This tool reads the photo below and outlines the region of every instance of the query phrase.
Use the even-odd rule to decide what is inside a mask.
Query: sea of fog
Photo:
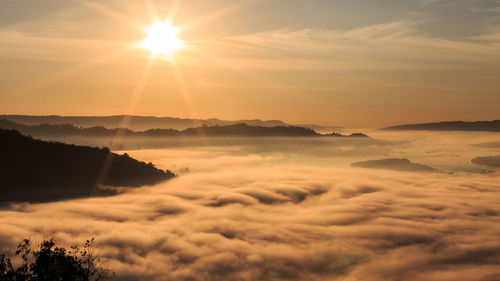
[[[471,164],[472,157],[500,154],[500,133],[418,132],[374,132],[368,132],[372,139],[330,138],[158,138],[121,140],[114,149],[146,162],[152,161],[159,168],[173,170],[180,177],[154,186],[132,189],[118,196],[72,200],[40,204],[15,204],[0,210],[0,252],[13,253],[21,239],[30,238],[34,243],[53,237],[63,246],[80,243],[92,237],[96,237],[96,251],[116,274],[118,280],[428,280],[484,280],[500,280],[500,169]],[[388,170],[351,168],[352,162],[385,158],[406,158],[413,162],[434,167],[436,172],[401,172]],[[109,140],[84,138],[61,139],[76,144],[108,145]]]

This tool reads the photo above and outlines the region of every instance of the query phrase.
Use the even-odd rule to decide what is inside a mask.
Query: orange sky
[[[416,1],[406,4],[389,0],[377,6],[366,1],[355,4],[344,1],[308,1],[309,6],[300,1],[249,1],[214,0],[201,3],[194,1],[70,1],[51,0],[41,5],[37,0],[7,1],[0,15],[0,113],[8,114],[106,115],[128,113],[143,115],[231,119],[278,119],[291,123],[310,123],[357,127],[378,127],[402,123],[450,120],[500,119],[500,23],[498,19],[498,1]],[[170,17],[181,30],[179,36],[186,45],[169,59],[152,59],[149,51],[137,46],[146,36],[145,30],[157,17],[163,19]]]

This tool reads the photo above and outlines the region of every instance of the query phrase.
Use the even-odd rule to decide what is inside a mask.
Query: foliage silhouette
[[[19,245],[15,254],[22,259],[22,264],[16,268],[13,267],[10,259],[3,254],[0,255],[0,281],[96,281],[109,280],[113,275],[110,270],[102,266],[99,258],[93,250],[94,238],[86,241],[83,247],[72,246],[68,252],[65,248],[56,247],[56,242],[52,239],[43,241],[37,250],[32,250],[30,240],[24,239]]]
[[[70,145],[57,142],[48,142],[21,135],[18,131],[0,130],[0,177],[2,181],[0,188],[1,195],[0,202],[15,201],[50,201],[78,197],[116,194],[116,189],[108,188],[110,186],[129,186],[134,187],[155,184],[176,176],[169,170],[164,171],[156,168],[151,162],[147,164],[132,158],[126,154],[120,155],[113,153],[107,148]]]

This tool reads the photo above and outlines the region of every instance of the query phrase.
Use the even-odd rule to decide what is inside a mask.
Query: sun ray
[[[190,112],[187,114],[193,118],[199,119],[199,116],[197,111],[193,103],[191,95],[188,87],[181,70],[177,62],[175,61],[171,61],[170,65],[175,78],[178,89],[183,99],[187,109]]]
[[[129,17],[125,15],[107,7],[106,6],[96,2],[90,1],[77,1],[81,4],[86,7],[98,12],[122,23],[124,23],[139,30],[142,30],[144,25],[136,20]]]
[[[197,18],[197,19],[187,23],[179,26],[179,29],[183,31],[192,29],[203,24],[206,24],[226,15],[231,14],[242,9],[255,4],[263,0],[243,0],[224,8],[213,12],[202,17]]]
[[[134,49],[134,45],[126,45],[126,46],[114,50],[89,60],[72,66],[51,74],[47,76],[31,82],[29,84],[9,90],[8,92],[16,94],[29,91],[47,86],[51,84],[85,71],[89,70],[98,65],[109,61],[117,57],[125,55],[129,53]]]
[[[151,19],[159,19],[158,11],[157,10],[152,0],[145,0],[145,5],[149,13]]]
[[[117,145],[123,138],[125,134],[125,130],[121,130],[119,129],[127,128],[131,119],[131,115],[133,115],[136,107],[141,97],[148,80],[155,61],[152,55],[147,61],[145,66],[134,89],[127,108],[121,122],[115,135],[112,141],[110,146],[110,150],[112,151],[117,149]],[[96,182],[96,190],[103,183],[108,173],[113,161],[112,155],[108,155],[108,157],[104,161],[100,171],[99,176]]]
[[[129,103],[124,113],[124,117],[120,125],[120,128],[124,128],[128,127],[130,120],[130,116],[134,114],[137,105],[141,98],[148,81],[151,72],[154,65],[155,60],[152,55],[147,61],[145,66],[131,96]],[[112,143],[112,147],[114,148],[113,145],[123,137],[123,133],[121,134],[118,133],[115,137]]]
[[[165,22],[159,21],[157,11],[154,5],[150,0],[146,0],[145,3],[150,15],[154,19],[154,24],[147,29],[148,33],[148,38],[141,42],[142,47],[149,49],[152,53],[149,58],[144,70],[133,93],[128,107],[125,116],[133,114],[136,106],[141,97],[155,59],[160,59],[164,60],[166,55],[171,58],[172,53],[184,46],[184,42],[177,38],[181,30],[186,30],[195,28],[200,25],[216,20],[221,17],[235,12],[261,1],[262,0],[243,0],[219,10],[217,10],[204,16],[178,27],[174,27],[170,24],[175,18],[182,3],[182,0],[174,0],[171,5]],[[178,89],[183,98],[185,104],[190,116],[198,118],[198,114],[192,100],[190,92],[177,61],[173,60],[168,60],[175,78]],[[124,15],[97,2],[88,2],[78,1],[83,5],[111,18],[120,22],[125,23],[137,29],[144,30],[144,25],[131,18]],[[59,74],[57,76],[65,77],[87,68],[83,66],[78,66],[73,69],[63,72],[63,75]],[[229,65],[224,64],[217,60],[210,60],[211,62],[227,68],[235,69]],[[126,116],[119,127],[127,127],[130,120]],[[113,143],[117,142],[121,136],[116,135]],[[99,63],[98,59],[91,64]]]
[[[276,83],[276,81],[271,80],[268,76],[260,75],[254,72],[248,71],[248,68],[243,66],[239,63],[235,63],[232,60],[218,56],[212,54],[208,55],[200,50],[202,48],[192,48],[192,59],[196,60],[198,64],[203,64],[222,68],[230,71],[234,73],[236,72],[247,79],[252,80],[250,83],[256,84],[252,86],[262,84],[260,85],[266,84],[273,85],[270,87],[279,88],[293,88],[283,84]],[[177,60],[177,64],[182,61]]]
[[[166,20],[170,22],[174,22],[175,18],[176,17],[182,3],[182,0],[174,0],[169,10],[167,15]]]

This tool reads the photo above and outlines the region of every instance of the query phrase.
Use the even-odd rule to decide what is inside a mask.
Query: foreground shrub
[[[22,262],[20,266],[16,268],[13,267],[10,259],[3,254],[0,255],[0,281],[99,281],[111,279],[112,273],[106,268],[100,265],[100,260],[93,250],[94,238],[86,241],[83,247],[72,246],[68,252],[65,248],[56,247],[56,242],[52,239],[43,241],[37,250],[32,250],[30,240],[24,239],[19,245],[15,254],[21,258]]]

